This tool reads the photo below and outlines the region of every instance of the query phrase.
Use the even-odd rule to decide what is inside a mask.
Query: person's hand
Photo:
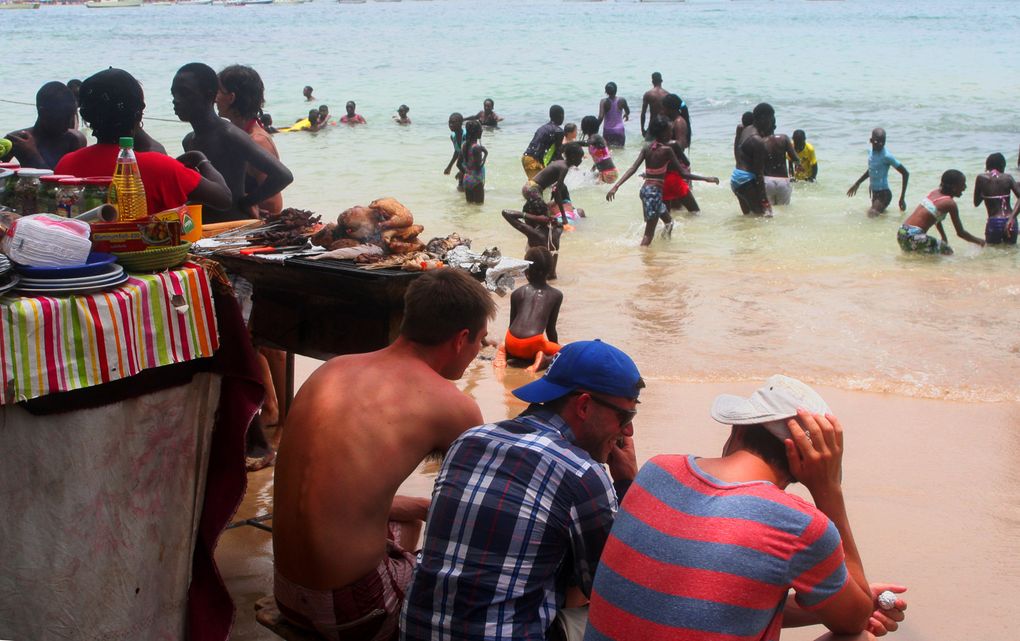
[[[791,475],[808,489],[813,496],[839,488],[842,474],[841,463],[843,448],[843,434],[841,425],[834,415],[811,414],[805,410],[798,410],[797,416],[786,421],[793,438],[784,440]]]
[[[859,187],[859,183],[855,183],[848,189],[847,193],[847,197],[851,197],[855,196]]]
[[[898,628],[898,624],[905,619],[906,601],[898,597],[894,606],[891,610],[883,610],[877,602],[878,595],[887,590],[897,594],[905,592],[908,588],[895,584],[871,583],[870,587],[875,606],[875,610],[870,617],[867,628],[870,633],[877,637],[883,636],[889,632],[895,632]]]
[[[451,172],[451,167],[447,167],[444,171],[444,175],[449,175]]]
[[[710,177],[708,178],[707,178],[706,182],[712,183],[717,185],[721,183],[718,177]]]
[[[1016,221],[1015,217],[1010,217],[1006,224],[1005,230],[1007,234],[1012,234],[1016,226]]]
[[[614,187],[609,190],[606,195],[606,200],[610,202],[615,198],[616,190],[617,192],[617,187],[614,186]]]
[[[904,197],[900,197],[898,205],[901,212],[906,210],[907,205]]]
[[[609,454],[608,461],[609,472],[614,482],[623,481],[632,481],[636,477],[638,468],[636,456],[636,451],[633,438],[629,436],[621,436],[616,442]]]
[[[198,164],[208,159],[201,151],[195,150],[191,150],[177,157],[177,160],[186,166],[192,169],[197,169]]]

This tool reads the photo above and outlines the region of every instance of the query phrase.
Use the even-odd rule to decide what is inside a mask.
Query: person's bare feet
[[[261,457],[246,457],[245,462],[246,472],[252,472],[257,471],[275,464],[276,454],[275,450],[271,450]]]
[[[507,360],[505,347],[505,343],[500,343],[497,349],[496,355],[493,360],[493,366],[497,368],[507,368]]]
[[[543,352],[538,352],[535,357],[534,361],[532,365],[525,369],[530,373],[537,373],[541,367],[543,363],[545,356]]]

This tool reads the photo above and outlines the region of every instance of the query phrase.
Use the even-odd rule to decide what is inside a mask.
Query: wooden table
[[[230,273],[244,277],[253,284],[252,333],[257,344],[287,352],[287,399],[281,399],[282,411],[287,410],[294,391],[294,353],[325,360],[337,355],[372,351],[390,344],[398,335],[403,315],[403,297],[408,286],[422,272],[407,272],[396,269],[368,270],[334,260],[315,261],[298,257],[281,262],[261,259],[256,256],[216,255],[215,259]]]

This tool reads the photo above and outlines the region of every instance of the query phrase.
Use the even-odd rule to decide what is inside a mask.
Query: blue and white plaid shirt
[[[435,484],[425,532],[424,546],[401,613],[401,640],[410,641],[476,640],[480,641],[544,639],[570,584],[590,593],[594,572],[618,508],[616,491],[605,469],[574,443],[570,429],[559,416],[535,404],[514,420],[471,428],[452,444]]]

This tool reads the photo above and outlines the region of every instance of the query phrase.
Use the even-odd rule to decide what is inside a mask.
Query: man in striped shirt
[[[452,444],[437,478],[427,520],[424,545],[402,612],[401,638],[410,641],[545,639],[559,609],[565,605],[568,588],[575,587],[587,597],[596,566],[622,494],[633,479],[637,468],[632,436],[638,395],[644,384],[633,361],[619,349],[597,340],[571,343],[560,350],[542,378],[514,391],[515,396],[532,404],[515,419],[469,429]]]
[[[689,456],[656,456],[643,466],[625,500],[604,550],[594,586],[585,640],[774,641],[780,638],[780,628],[821,623],[833,632],[863,639],[895,630],[907,604],[897,597],[891,610],[880,609],[875,601],[882,591],[904,592],[901,586],[868,583],[851,533],[841,489],[842,428],[819,395],[798,380],[775,375],[749,399],[728,395],[717,397],[712,409],[712,418],[733,426],[721,458],[706,459]],[[799,481],[811,492],[814,505],[784,491],[788,484]]]

